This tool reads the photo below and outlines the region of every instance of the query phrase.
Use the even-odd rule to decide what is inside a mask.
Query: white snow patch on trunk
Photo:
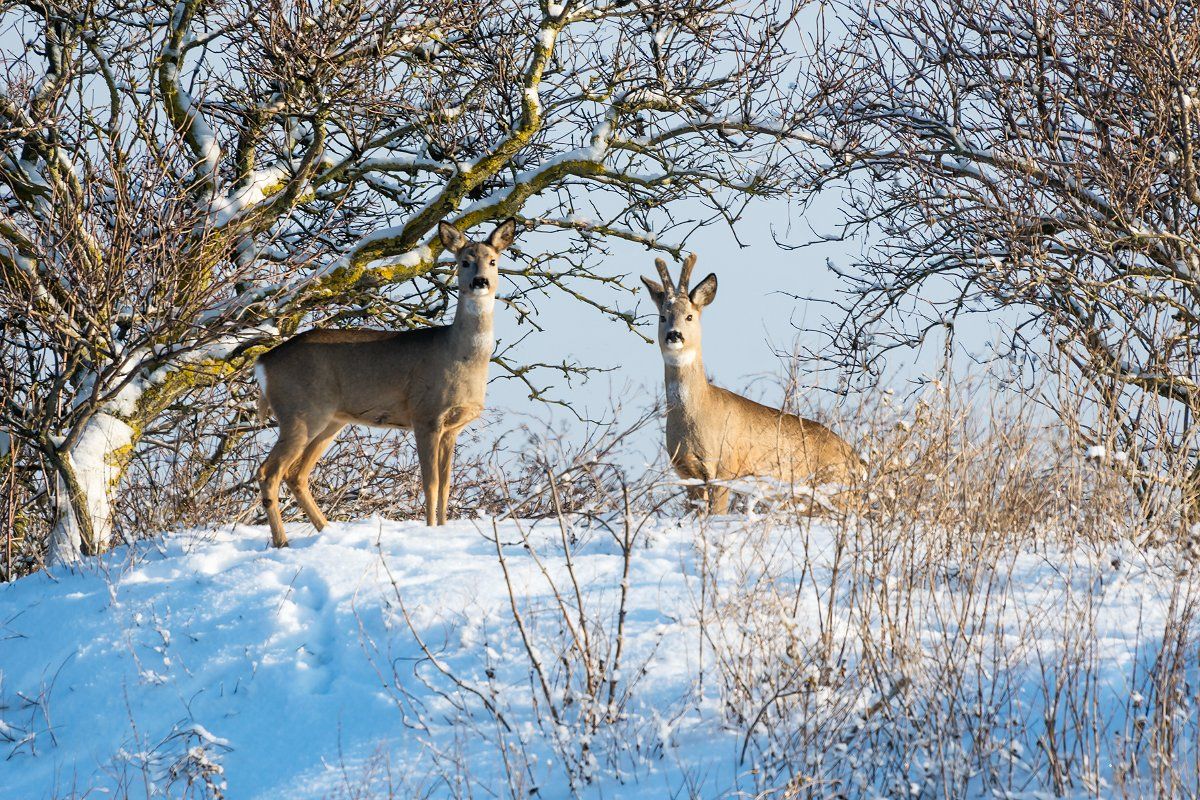
[[[60,473],[56,478],[56,521],[50,535],[48,546],[48,562],[50,567],[66,567],[78,562],[82,555],[82,541],[81,530],[73,507],[70,502],[68,490]]]
[[[121,470],[113,462],[113,454],[133,443],[134,430],[120,418],[100,412],[90,420],[70,453],[70,459],[84,495],[96,542],[101,547],[106,545],[111,535],[112,521],[111,490],[120,478]]]
[[[210,215],[213,223],[218,226],[224,225],[244,210],[255,207],[267,198],[269,190],[280,185],[287,180],[290,174],[290,167],[282,160],[265,168],[255,171],[245,185],[233,190],[229,194],[215,198],[210,205]]]

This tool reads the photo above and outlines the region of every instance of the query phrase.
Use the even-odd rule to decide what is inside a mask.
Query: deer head
[[[674,366],[683,366],[695,361],[701,346],[701,310],[711,303],[717,291],[717,277],[711,273],[689,291],[688,286],[697,255],[691,254],[685,260],[677,285],[672,285],[666,262],[660,258],[655,261],[661,284],[647,277],[642,279],[659,311],[658,340],[665,363]]]
[[[453,225],[444,221],[439,224],[439,238],[444,248],[455,256],[457,266],[460,307],[469,313],[492,310],[498,285],[498,257],[514,241],[516,230],[516,220],[509,218],[498,225],[483,242],[472,242]]]

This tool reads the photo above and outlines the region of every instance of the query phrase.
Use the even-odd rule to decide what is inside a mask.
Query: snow
[[[219,227],[226,224],[244,210],[254,207],[268,197],[271,189],[281,186],[291,176],[291,168],[285,161],[280,160],[269,166],[255,171],[242,186],[232,189],[229,194],[216,196],[210,203],[210,213],[212,224]]]
[[[52,529],[47,550],[47,562],[52,567],[64,567],[78,562],[82,556],[82,533],[75,510],[71,504],[66,483],[61,474],[56,474],[55,523]]]
[[[414,268],[433,259],[432,250],[426,245],[422,245],[397,255],[376,259],[371,263],[377,267],[389,267],[394,266],[408,268]],[[403,229],[399,227],[379,230],[365,236],[360,241],[360,248],[372,242],[384,240],[400,235]]]
[[[625,103],[632,106],[652,108],[659,110],[675,110],[682,107],[682,102],[678,96],[672,96],[658,90],[647,88],[640,88],[627,93],[625,97]]]
[[[447,162],[421,157],[398,157],[380,148],[370,151],[379,155],[369,154],[357,160],[355,168],[363,173],[374,171],[382,172],[399,171],[418,173],[422,171],[436,172],[444,174],[451,174]],[[461,106],[444,113],[447,120],[452,120],[461,114]]]
[[[112,506],[109,492],[120,476],[120,469],[112,463],[112,454],[132,443],[134,432],[132,428],[118,417],[103,413],[96,413],[86,424],[69,456],[79,482],[84,492],[90,517],[98,541],[107,542],[112,526]]]
[[[542,109],[541,103],[537,87],[527,87],[523,93],[525,98],[526,104],[540,114]]]
[[[878,557],[870,542],[846,545],[832,524],[783,524],[760,514],[714,520],[648,518],[640,528],[624,583],[619,514],[598,524],[472,519],[432,530],[419,523],[372,519],[332,524],[319,534],[293,524],[291,549],[270,550],[266,527],[237,525],[178,532],[115,550],[102,559],[0,585],[0,797],[49,798],[66,785],[101,796],[180,797],[186,781],[205,782],[232,799],[484,795],[512,780],[522,782],[520,796],[622,798],[761,796],[771,759],[793,759],[814,775],[832,775],[853,796],[888,796],[874,778],[888,743],[905,753],[899,780],[923,796],[943,796],[934,752],[956,752],[953,738],[922,750],[920,728],[875,711],[917,691],[931,720],[944,725],[945,659],[938,646],[957,648],[955,685],[992,682],[993,724],[980,732],[1018,777],[1013,797],[1051,796],[1036,772],[1046,717],[1043,676],[1073,658],[1081,608],[1091,626],[1085,700],[1098,710],[1089,748],[1155,699],[1147,678],[1180,578],[1172,564],[1120,545],[1015,549],[990,566],[963,559],[956,575],[928,576],[928,592],[897,593],[899,574],[879,573],[885,607],[871,608],[872,583],[852,584],[853,565]],[[761,697],[745,697],[723,668],[736,660],[752,682],[795,673],[808,700],[794,711],[799,754],[768,738]],[[854,666],[867,655],[852,643],[893,611],[919,619],[911,639],[894,642],[893,672],[874,687]],[[587,608],[600,688],[593,697],[580,690],[583,664],[570,642],[582,633],[576,598]],[[622,585],[628,589],[624,652],[616,665],[611,648]],[[384,767],[394,793],[353,794]],[[815,655],[828,636],[843,646],[833,671]],[[967,573],[983,569],[988,596],[968,597]],[[970,671],[979,626],[990,630],[978,673]],[[779,636],[793,642],[776,666],[764,658]],[[821,727],[824,707],[850,715],[832,731]],[[544,697],[528,653],[546,670],[549,695]],[[611,720],[586,729],[583,717],[611,712]],[[737,598],[757,584],[762,593],[743,608]],[[1071,726],[1055,732],[1060,746],[1071,748]],[[1070,694],[1069,665],[1054,688]],[[855,679],[831,683],[839,670]]]
[[[518,173],[509,185],[494,190],[484,197],[470,204],[461,210],[460,215],[466,215],[481,209],[491,208],[499,204],[513,192],[514,188],[534,180],[541,174],[562,164],[576,162],[597,162],[602,161],[609,147],[612,130],[610,123],[602,123],[593,134],[592,142],[589,146],[564,152],[550,158],[537,166]],[[376,233],[364,238],[364,242],[377,238]]]
[[[173,7],[170,23],[170,27],[177,30],[183,23],[187,8],[185,0],[181,0]],[[173,48],[164,48],[164,52],[169,55],[174,55],[176,54]]]
[[[397,266],[414,267],[428,261],[432,258],[432,251],[428,246],[423,245],[395,257],[391,262]]]
[[[603,154],[612,138],[614,131],[615,112],[610,110],[603,120],[593,128],[590,138],[591,146],[595,153],[599,154]]]
[[[215,134],[205,119],[202,112],[194,103],[189,93],[184,89],[180,80],[176,64],[167,61],[163,66],[164,79],[174,85],[187,120],[188,132],[194,147],[204,162],[207,175],[215,175],[220,157],[220,148]],[[164,55],[174,55],[166,48]],[[177,8],[177,12],[182,6],[182,2]]]

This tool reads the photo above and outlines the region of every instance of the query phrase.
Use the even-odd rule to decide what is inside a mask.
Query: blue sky
[[[693,282],[714,271],[720,280],[717,298],[705,311],[703,333],[704,364],[713,382],[775,405],[781,400],[786,355],[796,344],[815,345],[824,339],[813,332],[838,309],[820,301],[834,299],[845,283],[827,267],[827,259],[847,267],[860,251],[861,241],[828,241],[793,251],[776,246],[771,229],[788,243],[813,240],[811,229],[834,234],[843,219],[838,194],[833,190],[805,216],[784,200],[764,201],[750,207],[738,229],[743,248],[725,225],[708,225],[688,240],[688,249],[699,254]],[[529,361],[574,361],[618,369],[571,388],[559,377],[546,372],[538,378],[556,386],[556,394],[592,417],[603,416],[613,397],[621,399],[630,414],[646,407],[662,394],[662,361],[656,344],[647,344],[619,323],[606,320],[566,296],[556,295],[538,302],[539,322],[547,332],[528,337],[518,352]],[[601,263],[601,271],[628,275],[627,285],[639,288],[636,299],[640,313],[649,314],[650,302],[637,276],[654,274],[654,253],[621,242],[611,244],[612,255]],[[508,427],[498,409],[568,419],[564,410],[540,409],[528,401],[524,387],[513,381],[494,379],[489,389],[489,404],[500,427]],[[941,340],[922,353],[898,353],[891,363],[891,371],[901,383],[935,372],[941,360]],[[982,348],[989,339],[987,325],[981,321],[960,329],[959,336],[967,351]],[[502,304],[497,306],[497,334],[502,343],[522,333]],[[832,392],[815,392],[806,402],[825,408],[838,402]],[[648,338],[655,335],[654,317],[648,315],[640,329]],[[493,366],[493,379],[502,373]],[[501,295],[512,290],[502,284]],[[528,236],[527,246],[537,246]]]
[[[843,220],[837,188],[832,188],[804,215],[784,199],[757,202],[747,209],[738,227],[742,247],[723,223],[702,228],[688,241],[688,249],[699,254],[695,280],[715,271],[720,281],[718,296],[704,315],[704,361],[714,382],[775,405],[783,398],[779,382],[787,369],[782,357],[797,344],[814,345],[823,339],[813,333],[836,308],[819,301],[833,299],[844,286],[840,278],[826,267],[828,259],[847,267],[861,247],[861,241],[831,241],[792,251],[777,246],[771,232],[793,243],[814,239],[812,230],[834,234]],[[557,362],[563,360],[616,369],[569,388],[560,376],[548,372],[535,376],[535,381],[555,385],[554,395],[576,406],[584,416],[603,417],[615,396],[622,400],[631,415],[648,406],[662,393],[662,366],[657,344],[648,344],[616,322],[604,318],[563,294],[538,300],[538,321],[547,331],[526,338],[514,355],[526,361]],[[654,254],[627,242],[609,241],[611,256],[600,265],[604,272],[627,275],[626,285],[637,288],[638,294],[620,299],[626,308],[635,302],[646,317],[641,329],[648,338],[656,334],[648,300],[637,276],[654,274]],[[514,380],[493,380],[489,390],[490,417],[503,428],[511,427],[510,412],[529,413],[541,418],[570,419],[568,413],[528,401],[525,387]],[[901,382],[936,370],[940,357],[940,341],[928,353],[897,356],[890,365]],[[497,306],[497,333],[503,342],[518,338],[526,329],[515,326],[513,312]],[[987,323],[959,327],[960,342],[979,350],[989,339]],[[811,402],[825,408],[838,400],[831,392],[815,392]],[[0,31],[0,43],[17,44],[13,30]],[[526,247],[538,248],[536,237],[524,237]],[[502,285],[501,294],[511,293],[514,287]],[[501,369],[492,367],[493,379],[501,376]],[[483,226],[472,235],[487,235]]]

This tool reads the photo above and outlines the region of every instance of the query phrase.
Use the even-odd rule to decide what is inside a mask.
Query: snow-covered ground
[[[758,796],[958,796],[1003,790],[1014,796],[1048,796],[1065,775],[1065,793],[1104,794],[1144,780],[1144,751],[1131,752],[1128,769],[1116,761],[1155,699],[1153,668],[1169,625],[1192,590],[1189,578],[1126,545],[1020,548],[982,541],[983,558],[929,556],[945,548],[846,533],[829,522],[798,526],[757,517],[704,523],[659,518],[636,521],[627,579],[620,516],[608,527],[594,523],[561,530],[557,522],[457,521],[443,529],[376,519],[334,524],[317,536],[297,525],[289,550],[268,550],[266,528],[244,526],[167,534],[74,569],[37,574],[0,588],[0,798],[133,797],[318,798],[452,796],[656,798]],[[1185,679],[1197,678],[1194,631],[1184,622]],[[1195,757],[1195,740],[1172,744],[1177,755]]]

